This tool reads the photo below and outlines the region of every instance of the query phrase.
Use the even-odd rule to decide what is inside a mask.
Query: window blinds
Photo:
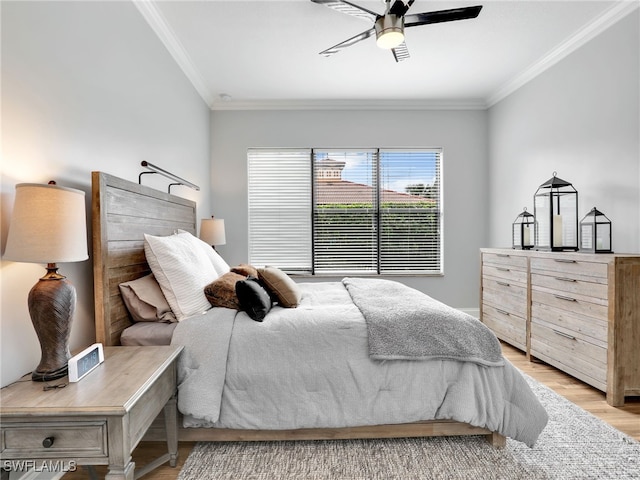
[[[256,265],[274,265],[291,272],[307,272],[318,274],[442,274],[441,223],[442,219],[441,190],[441,149],[251,149],[248,154],[249,168],[249,261]]]
[[[249,149],[248,154],[248,206],[249,228],[249,262],[257,266],[273,265],[290,272],[309,272],[312,266],[311,219],[312,191],[310,149]]]

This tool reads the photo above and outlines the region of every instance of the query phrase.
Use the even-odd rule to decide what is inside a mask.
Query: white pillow
[[[203,250],[210,260],[215,269],[219,277],[226,273],[230,272],[230,267],[227,263],[215,250],[213,247],[202,240],[186,231],[179,230],[178,233],[186,233],[191,237],[191,241],[196,245],[203,249]]]
[[[194,237],[189,233],[185,232],[163,237],[154,236],[145,234],[144,248],[147,261],[178,321],[188,317],[208,310],[211,306],[204,293],[204,287],[220,276],[203,248],[193,241]]]

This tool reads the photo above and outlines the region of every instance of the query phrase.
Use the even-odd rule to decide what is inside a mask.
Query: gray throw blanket
[[[378,279],[346,278],[341,280],[367,322],[369,346],[369,356],[374,359],[387,360],[403,359],[407,360],[448,359],[471,362],[490,367],[504,365],[499,342],[491,330],[474,317],[444,304],[419,291],[394,281]]]

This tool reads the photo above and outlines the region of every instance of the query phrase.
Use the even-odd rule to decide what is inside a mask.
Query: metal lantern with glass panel
[[[532,249],[534,245],[535,233],[535,220],[534,215],[527,211],[527,207],[524,207],[523,212],[518,215],[512,226],[512,237],[513,249],[520,249],[525,250]]]
[[[564,251],[578,251],[578,193],[571,183],[560,179],[554,171],[553,177],[539,187],[534,196],[534,215],[536,224],[535,237],[535,248],[539,250]]]
[[[611,232],[611,221],[600,211],[595,207],[580,221],[580,232],[581,250],[594,253],[612,253]]]

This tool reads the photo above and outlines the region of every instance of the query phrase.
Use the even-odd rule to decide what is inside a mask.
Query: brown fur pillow
[[[254,267],[252,265],[246,264],[241,264],[232,268],[231,267],[231,272],[246,276],[246,277],[250,276],[258,278],[258,270]]]
[[[222,307],[239,310],[241,309],[238,298],[236,294],[235,287],[236,282],[248,278],[245,276],[231,271],[224,274],[204,288],[204,292],[211,305],[215,307]]]

